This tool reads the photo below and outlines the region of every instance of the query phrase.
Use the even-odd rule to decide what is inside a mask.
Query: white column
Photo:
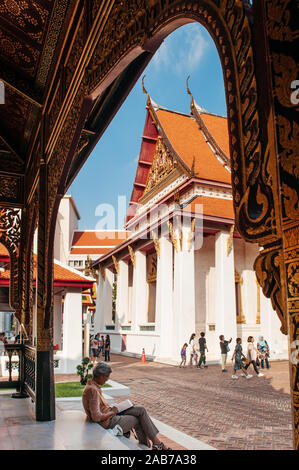
[[[192,333],[195,333],[195,271],[194,248],[193,243],[189,247],[188,240],[190,232],[190,224],[182,227],[183,235],[183,246],[181,251],[180,243],[178,241],[178,252],[174,249],[174,289],[173,300],[174,322],[174,327],[175,331],[173,345],[173,357],[180,358],[180,350],[184,343],[189,343],[189,340]]]
[[[104,325],[111,325],[112,323],[112,291],[114,279],[114,274],[110,269],[106,269],[105,272],[105,279],[103,289],[103,311]]]
[[[172,350],[174,342],[173,333],[173,317],[172,302],[173,288],[172,272],[173,268],[172,265],[173,261],[172,250],[173,252],[172,244],[169,239],[165,237],[161,237],[159,241],[160,243],[160,257],[157,257],[157,270],[156,293],[156,331],[160,336],[159,357],[170,358],[172,357]]]
[[[116,322],[115,320],[116,325],[115,330],[120,330],[120,325],[126,323],[128,320],[128,265],[125,261],[119,260],[119,273],[117,276],[117,286],[116,309]]]
[[[99,277],[99,279],[97,289],[97,293],[96,306],[94,322],[94,330],[95,334],[99,332],[103,332],[105,327],[104,326],[104,306],[103,293],[104,281],[102,276],[100,272]]]
[[[59,348],[61,351],[62,341],[62,295],[61,293],[54,295],[53,316],[54,320],[53,325],[54,329],[53,336],[53,343],[54,345],[58,344]]]
[[[138,325],[147,321],[148,292],[148,289],[146,277],[146,253],[139,251],[135,251],[136,265],[133,274],[133,283],[132,306],[132,331],[138,331]]]
[[[229,232],[221,231],[215,235],[215,300],[216,322],[216,340],[218,340],[219,335],[223,334],[227,340],[228,339],[233,338],[232,345],[234,347],[237,334],[236,312],[235,291],[234,260],[234,251],[232,246],[229,254],[227,256],[227,241],[230,235]]]
[[[63,325],[63,356],[65,373],[76,373],[76,366],[80,364],[82,359],[82,288],[68,288],[64,300]]]

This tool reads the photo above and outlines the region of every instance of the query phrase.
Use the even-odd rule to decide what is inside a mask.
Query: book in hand
[[[133,407],[134,406],[132,402],[128,399],[117,404],[118,412],[119,413],[123,412],[124,411]]]

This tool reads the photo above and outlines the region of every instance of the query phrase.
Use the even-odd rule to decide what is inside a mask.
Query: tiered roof
[[[173,176],[172,181],[181,174],[186,176],[185,180],[194,178],[200,182],[218,187],[231,188],[231,182],[228,126],[226,117],[209,113],[198,106],[192,96],[190,115],[169,110],[158,105],[147,95],[147,112],[138,165],[128,212],[127,223],[135,216],[138,204],[142,204],[147,193],[152,176],[152,166],[155,162],[155,156],[159,150],[159,142],[163,141],[163,145],[173,162]],[[209,215],[219,216],[230,219],[234,218],[232,198],[224,201],[207,197],[201,200],[208,206],[203,210],[214,213]],[[164,179],[166,187],[171,181],[170,170],[168,178]],[[161,189],[161,184],[159,180],[157,191]],[[175,192],[172,186],[169,192]],[[159,163],[156,165],[159,172]]]

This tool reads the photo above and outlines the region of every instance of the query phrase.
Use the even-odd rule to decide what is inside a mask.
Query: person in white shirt
[[[250,365],[251,363],[256,373],[259,377],[263,376],[265,374],[260,373],[257,367],[256,361],[257,353],[259,356],[260,352],[257,349],[254,344],[254,338],[251,336],[249,336],[247,342],[248,340],[247,355],[247,363],[245,367],[246,371]]]
[[[193,359],[195,362],[195,366],[197,366],[197,361],[198,357],[196,349],[195,338],[196,334],[194,333],[193,333],[190,338],[189,343],[190,361],[190,367],[192,367]]]

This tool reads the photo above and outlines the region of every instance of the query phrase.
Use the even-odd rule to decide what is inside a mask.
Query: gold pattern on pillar
[[[154,231],[152,231],[152,236],[156,252],[159,259],[160,259],[160,244],[159,240],[156,235]]]
[[[196,220],[194,217],[192,220],[190,229],[188,237],[188,252],[190,252],[193,239],[194,239],[195,229],[195,224]]]
[[[11,306],[16,310],[16,316],[21,323],[21,301],[20,294],[21,289],[20,285],[21,279],[19,279],[18,265],[19,259],[19,250],[21,239],[21,211],[18,209],[12,209],[0,207],[0,241],[8,250],[10,257],[10,285],[9,294]]]
[[[128,248],[130,256],[131,261],[134,268],[136,267],[136,258],[135,253],[132,247],[129,244]]]
[[[260,286],[258,281],[256,278],[257,292],[257,308],[256,323],[259,324],[260,324]]]
[[[167,221],[168,228],[169,226],[169,231],[170,239],[177,253],[178,251],[178,238],[176,236],[174,232],[173,224],[170,220],[168,223]]]
[[[235,270],[235,287],[236,307],[236,313],[237,323],[246,323],[245,317],[243,313],[242,303],[241,288],[241,287],[243,283],[243,279],[236,269]]]
[[[119,264],[115,256],[113,255],[112,254],[112,258],[114,265],[116,273],[119,274]]]

